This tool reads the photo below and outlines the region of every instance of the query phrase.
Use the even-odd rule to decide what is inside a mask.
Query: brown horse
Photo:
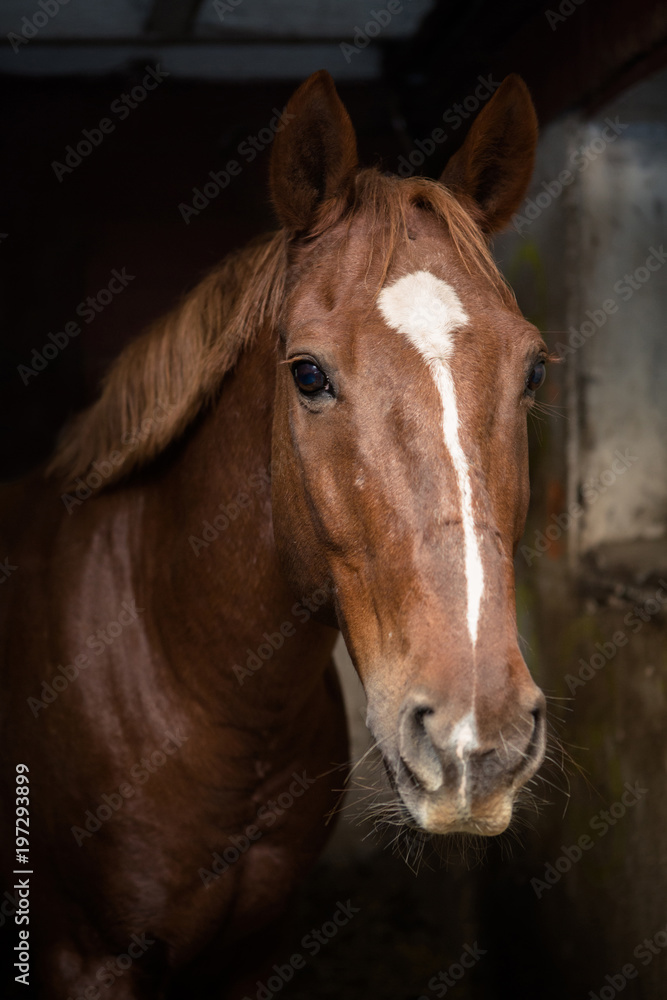
[[[343,704],[330,653],[340,628],[368,696],[368,717],[405,823],[421,831],[499,834],[510,822],[517,793],[537,770],[544,753],[544,701],[517,648],[512,554],[522,533],[529,498],[526,415],[544,375],[546,345],[521,314],[489,255],[488,237],[505,225],[526,194],[536,143],[536,117],[523,81],[511,76],[499,87],[438,182],[357,169],[355,133],[327,73],[309,77],[294,95],[272,153],[271,191],[282,229],[221,263],[174,312],[121,353],[98,401],[67,430],[48,473],[7,490],[3,505],[7,546],[18,569],[3,588],[4,657],[2,710],[5,794],[14,813],[15,786],[30,804],[29,869],[34,888],[29,944],[44,997],[159,998],[177,974],[215,956],[223,989],[225,959],[243,938],[278,914],[299,874],[322,848],[336,778],[324,776],[347,756]],[[4,833],[14,868],[14,829]],[[28,780],[13,783],[17,763]]]

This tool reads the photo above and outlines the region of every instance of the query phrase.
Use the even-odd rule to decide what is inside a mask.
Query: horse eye
[[[540,388],[544,381],[546,376],[546,367],[544,361],[538,361],[532,369],[528,377],[526,385],[528,391],[533,392]]]
[[[301,392],[308,395],[312,395],[329,388],[329,382],[326,375],[317,365],[312,362],[306,361],[297,361],[292,366],[292,372],[296,385]]]

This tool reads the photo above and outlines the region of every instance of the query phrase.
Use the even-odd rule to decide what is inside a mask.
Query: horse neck
[[[190,434],[166,473],[152,483],[142,501],[141,558],[157,612],[163,648],[168,651],[178,672],[180,659],[190,675],[194,659],[197,663],[198,679],[210,692],[219,686],[238,693],[240,679],[230,668],[243,665],[262,643],[264,634],[279,635],[281,623],[294,620],[293,609],[298,596],[289,591],[279,567],[273,535],[271,509],[270,464],[276,364],[274,338],[263,335],[244,351],[233,372],[226,377],[218,398]],[[251,699],[305,682],[304,695],[318,677],[318,664],[311,658],[294,656],[306,640],[322,644],[322,670],[328,661],[334,632],[310,622],[297,641],[285,645],[294,659],[287,671],[266,670],[243,689]]]

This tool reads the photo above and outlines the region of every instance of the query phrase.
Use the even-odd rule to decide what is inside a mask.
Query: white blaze
[[[398,332],[404,334],[423,356],[432,374],[440,394],[443,412],[442,423],[445,443],[453,463],[461,499],[461,512],[464,535],[467,594],[467,622],[473,648],[476,644],[484,582],[482,559],[474,521],[472,492],[467,460],[460,442],[456,392],[449,363],[455,347],[453,332],[470,322],[455,289],[445,281],[426,271],[419,271],[401,277],[392,285],[382,290],[378,298],[378,305],[386,323]]]
[[[458,792],[461,799],[466,799],[467,766],[469,755],[479,747],[479,743],[474,713],[472,710],[453,727],[450,740],[455,749],[456,756],[461,765],[461,777]]]

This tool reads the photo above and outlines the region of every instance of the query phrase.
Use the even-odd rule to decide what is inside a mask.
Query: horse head
[[[524,83],[509,76],[477,117],[462,148],[450,160],[439,181],[391,176],[358,168],[355,132],[329,76],[321,72],[306,80],[290,101],[284,129],[276,136],[270,170],[273,201],[287,239],[288,267],[281,326],[272,448],[274,533],[285,574],[300,592],[327,586],[331,597],[323,616],[341,629],[368,698],[368,720],[407,822],[423,831],[498,834],[509,825],[517,793],[536,772],[545,754],[545,701],[526,666],[517,642],[513,555],[523,531],[529,498],[527,416],[544,376],[547,349],[538,331],[523,317],[489,254],[488,239],[506,224],[524,196],[531,175],[537,136],[535,111]]]

